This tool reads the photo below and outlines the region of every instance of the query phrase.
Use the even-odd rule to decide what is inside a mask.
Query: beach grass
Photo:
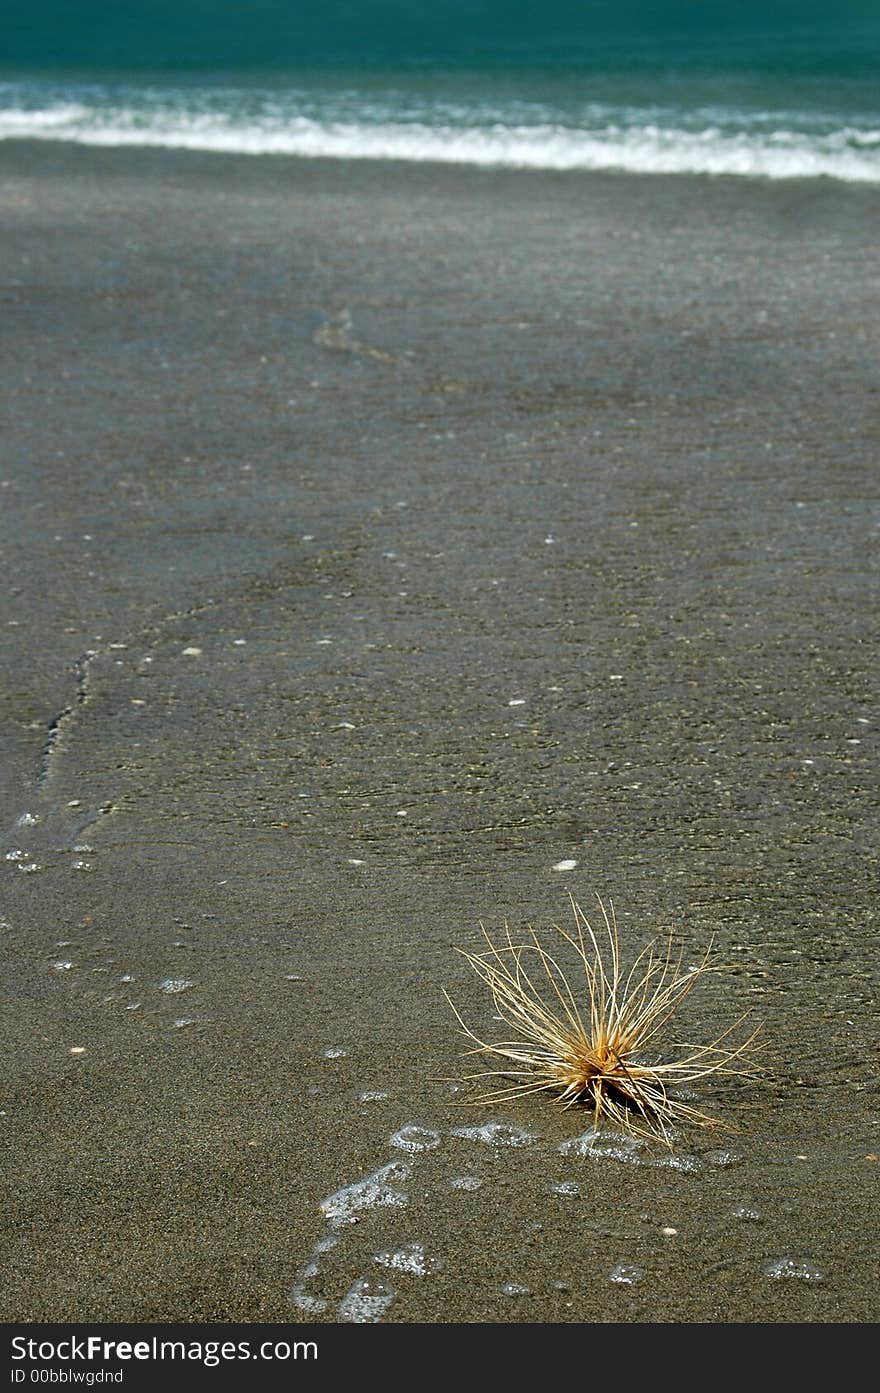
[[[525,1094],[551,1092],[565,1108],[583,1106],[592,1109],[597,1125],[604,1120],[670,1145],[676,1123],[705,1127],[726,1125],[679,1096],[676,1091],[710,1077],[751,1075],[760,1068],[749,1053],[762,1028],[743,1015],[705,1044],[661,1040],[669,1022],[695,986],[709,974],[724,971],[713,959],[711,942],[696,965],[686,967],[670,933],[662,949],[651,943],[624,969],[614,905],[597,898],[603,924],[596,930],[573,897],[574,929],[553,926],[558,945],[545,946],[536,930],[528,929],[524,941],[516,941],[507,925],[499,942],[483,929],[487,948],[480,952],[457,949],[489,989],[497,1017],[517,1032],[514,1039],[488,1041],[470,1029],[448,994],[444,993],[464,1033],[474,1047],[467,1052],[502,1064],[467,1076],[469,1081],[500,1080],[473,1101],[484,1104],[503,1103]],[[575,957],[583,982],[573,981],[559,960],[560,950]]]

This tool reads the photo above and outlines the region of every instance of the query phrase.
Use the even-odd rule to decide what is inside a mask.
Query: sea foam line
[[[553,124],[461,128],[410,122],[319,121],[303,116],[265,116],[255,121],[216,112],[101,110],[73,102],[38,110],[8,108],[0,113],[0,139],[32,139],[62,141],[105,147],[156,147],[240,154],[283,154],[303,157],[424,162],[478,166],[558,170],[617,170],[640,173],[737,175],[773,179],[827,177],[851,182],[880,183],[880,132],[844,127],[821,134],[787,130],[731,131],[712,125],[696,131],[653,123],[586,130]]]

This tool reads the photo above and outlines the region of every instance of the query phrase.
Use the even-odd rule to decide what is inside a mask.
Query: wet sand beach
[[[3,639],[2,764],[2,1318],[6,1321],[867,1322],[878,1313],[877,812],[878,191],[844,183],[507,172],[7,143],[0,147]],[[491,1004],[454,946],[478,947],[480,926],[567,923],[570,893],[591,913],[596,892],[615,901],[626,952],[672,926],[695,962],[711,938],[730,972],[707,980],[682,1008],[683,1039],[705,1039],[747,1011],[763,1021],[761,1081],[705,1082],[695,1100],[738,1130],[684,1131],[671,1151],[607,1138],[580,1156],[590,1117],[537,1096],[492,1109],[467,1107],[452,1081],[469,1068],[444,985],[471,1023],[492,1032]]]

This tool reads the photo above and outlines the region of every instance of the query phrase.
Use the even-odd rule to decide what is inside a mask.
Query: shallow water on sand
[[[7,144],[0,150],[16,366],[4,381],[9,442],[3,469],[7,686],[2,695],[3,1048],[10,1077],[0,1119],[12,1192],[3,1210],[7,1320],[595,1321],[866,1321],[876,1318],[875,908],[876,788],[872,497],[876,319],[866,313],[864,270],[879,211],[870,190],[754,183],[472,172]],[[682,1036],[702,1040],[747,1010],[764,1021],[762,1079],[700,1088],[697,1103],[738,1130],[682,1133],[671,1151],[589,1129],[590,1119],[534,1096],[492,1111],[469,1108],[457,1080],[471,1065],[441,985],[472,1022],[494,1030],[482,987],[457,953],[488,927],[565,922],[569,891],[586,905],[595,890],[613,898],[627,949],[670,925],[697,959],[711,937],[728,971],[688,998]]]

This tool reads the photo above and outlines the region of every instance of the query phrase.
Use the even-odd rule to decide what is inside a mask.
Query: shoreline
[[[68,172],[75,173],[77,160],[93,158],[111,170],[128,159],[148,165],[204,164],[205,172],[226,163],[242,176],[252,164],[255,177],[261,165],[264,171],[273,165],[315,170],[316,175],[325,177],[336,171],[352,175],[362,170],[364,184],[370,182],[370,174],[409,177],[418,185],[426,179],[460,185],[471,180],[546,179],[562,183],[609,182],[703,184],[718,189],[806,192],[834,191],[870,199],[880,196],[880,183],[846,179],[827,174],[780,177],[749,173],[694,171],[635,171],[616,167],[599,169],[538,167],[375,157],[311,156],[300,153],[228,151],[157,145],[120,144],[114,145],[47,138],[8,137],[0,141],[0,158],[6,152],[14,169],[36,173],[28,157],[38,150],[46,151],[46,159],[36,164],[60,165],[65,155],[74,162]],[[52,161],[50,151],[56,151],[60,158]]]

